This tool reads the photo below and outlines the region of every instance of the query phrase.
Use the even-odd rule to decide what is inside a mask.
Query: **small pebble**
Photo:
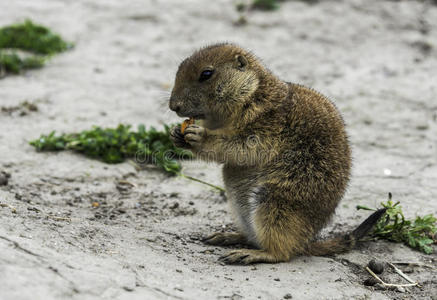
[[[4,186],[8,185],[8,182],[11,175],[9,173],[2,171],[0,173],[0,186]]]
[[[178,202],[174,202],[169,208],[173,210],[174,209],[178,208],[179,207],[179,203]]]
[[[382,274],[384,270],[384,263],[376,260],[374,259],[373,259],[369,262],[368,267],[376,274]]]
[[[293,298],[291,294],[289,293],[286,294],[286,296],[285,294],[283,298],[286,299],[292,299]]]
[[[126,209],[121,207],[116,210],[121,214],[126,213]]]
[[[371,278],[366,279],[363,283],[365,286],[373,286],[379,282],[374,278],[373,277]]]

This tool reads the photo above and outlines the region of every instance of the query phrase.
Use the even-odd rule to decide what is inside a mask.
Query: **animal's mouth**
[[[205,119],[205,115],[203,114],[198,114],[189,116],[190,118],[194,118],[196,120],[200,120]]]
[[[206,114],[196,113],[187,113],[177,112],[177,114],[179,117],[183,117],[194,118],[196,120],[201,120],[206,118],[205,115]]]

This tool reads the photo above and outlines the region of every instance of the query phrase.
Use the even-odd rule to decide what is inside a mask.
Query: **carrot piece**
[[[195,121],[194,118],[190,118],[185,120],[184,120],[181,125],[181,132],[183,135],[185,130],[189,125],[194,124]]]

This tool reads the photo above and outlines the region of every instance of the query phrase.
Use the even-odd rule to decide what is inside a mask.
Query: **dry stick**
[[[132,187],[136,187],[135,184],[132,183],[126,180],[118,180],[117,184],[118,183],[119,184],[128,185]]]
[[[15,207],[12,206],[8,204],[2,203],[0,203],[0,207],[7,207],[11,209],[12,213],[16,213],[17,212]]]
[[[425,264],[423,264],[419,262],[404,262],[400,261],[398,262],[393,262],[393,264],[398,265],[414,266],[427,268],[434,269],[435,269],[435,267]]]
[[[399,269],[391,263],[388,263],[398,274],[406,280],[411,283],[417,284],[418,288],[419,287],[421,286],[416,282],[414,281]]]
[[[418,283],[402,284],[394,284],[386,283],[372,271],[371,271],[369,267],[364,268],[376,279],[384,286],[387,287],[403,287],[418,286]]]

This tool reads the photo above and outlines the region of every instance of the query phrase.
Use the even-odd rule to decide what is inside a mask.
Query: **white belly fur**
[[[256,233],[254,219],[256,213],[257,205],[257,201],[255,197],[257,189],[256,187],[248,190],[245,194],[241,194],[241,192],[237,195],[236,191],[231,188],[233,187],[227,187],[227,197],[231,212],[236,222],[239,229],[254,246],[259,246],[256,237]]]

